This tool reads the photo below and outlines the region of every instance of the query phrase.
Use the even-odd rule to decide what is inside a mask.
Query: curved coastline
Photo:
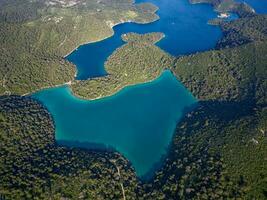
[[[100,101],[107,98],[112,98],[112,96],[116,95],[125,90],[129,87],[129,88],[132,87],[139,86],[141,84],[148,84],[152,82],[157,80],[160,77],[156,77],[156,78],[150,81],[144,83],[140,83],[136,85],[137,84],[129,85],[128,85],[122,88],[115,93],[109,96],[98,98],[94,100],[95,99],[91,100],[96,102],[99,101]],[[78,98],[83,101],[88,101],[88,100],[81,98],[76,95],[74,95],[70,87],[68,87],[70,91],[71,92],[73,97]],[[114,31],[112,26],[113,33],[114,35]],[[168,153],[169,152],[166,152],[166,156]],[[136,23],[134,22],[129,22],[132,23]],[[114,26],[120,25],[118,24]],[[65,85],[67,84],[62,84]],[[87,42],[86,44],[88,44]],[[177,77],[176,78],[177,80]],[[170,144],[171,146],[171,143]]]
[[[162,20],[170,19],[162,28],[167,38],[156,42],[158,35],[148,33],[160,32],[152,28],[164,23],[155,22],[150,25],[140,25],[140,33],[136,23],[128,22],[109,27],[121,19],[152,19],[154,15],[142,14],[146,6],[140,6],[125,12],[124,5],[114,5],[122,11],[113,16],[110,12],[101,20],[104,9],[95,9],[98,17],[86,18],[88,23],[80,23],[70,18],[62,22],[66,31],[72,24],[82,24],[72,33],[59,30],[55,32],[59,39],[52,39],[51,34],[56,28],[51,22],[51,29],[40,27],[46,38],[39,49],[43,54],[33,54],[25,59],[19,59],[25,52],[20,46],[24,41],[19,34],[9,32],[3,25],[2,33],[12,42],[2,48],[11,52],[10,56],[3,54],[4,64],[6,59],[12,68],[9,73],[1,72],[3,85],[0,91],[9,91],[0,96],[0,129],[2,141],[0,158],[0,196],[9,199],[37,198],[68,199],[215,199],[265,199],[267,192],[266,188],[267,167],[265,163],[267,148],[267,78],[267,9],[265,14],[246,12],[248,4],[242,4],[235,8],[237,14],[225,12],[219,17],[220,13],[216,12],[208,27],[202,25],[214,6],[208,5],[200,5],[188,6],[189,0],[119,0],[130,5],[135,1],[159,2],[160,8],[159,15]],[[92,66],[101,66],[103,56],[107,58],[104,66],[109,74],[90,79],[90,84],[84,84],[82,80],[78,80],[81,72],[88,69],[93,75],[99,71]],[[86,43],[72,52],[78,62],[67,62],[62,56],[79,44],[112,34],[113,36],[106,38],[101,42]],[[221,29],[222,37],[217,41],[215,47],[199,50],[199,44],[210,44],[214,41],[209,28]],[[165,47],[168,42],[172,51],[181,47],[190,48],[195,52],[173,56]],[[190,0],[213,2],[250,1],[256,2],[262,0]],[[88,0],[82,8],[96,8]],[[104,1],[92,0],[92,2],[112,4],[113,0]],[[12,26],[21,33],[31,33],[30,29],[18,29]],[[176,23],[174,10],[178,10],[180,22]],[[49,50],[59,52],[53,57],[48,56]],[[203,37],[203,27],[207,27],[206,36]],[[196,41],[191,35],[197,35],[200,42]],[[186,45],[180,38],[191,41]],[[90,26],[95,22],[104,26]],[[17,47],[13,53],[8,47]],[[89,98],[99,95],[103,95],[98,98]],[[164,27],[169,27],[171,34]],[[119,37],[124,42],[117,42]],[[31,41],[36,39],[33,34]],[[178,40],[173,37],[176,33]]]
[[[111,55],[108,55],[108,57],[107,58],[105,57],[102,65],[102,61],[99,63],[99,62],[93,63],[94,64],[86,63],[84,66],[81,67],[81,72],[80,72],[82,74],[84,70],[84,67],[93,67],[94,68],[96,64],[101,66],[97,66],[97,67],[103,67],[104,69],[100,71],[103,71],[103,70],[108,73],[110,72],[109,69],[107,69],[107,66],[105,66],[106,61],[108,61],[110,57],[115,54],[118,49],[122,48],[123,46],[119,46],[114,49]],[[207,47],[200,47],[201,50],[198,49],[194,53],[210,50],[211,48],[215,48],[216,45],[215,40],[216,39],[216,42],[222,37],[221,32],[220,32],[221,31],[220,27],[218,26],[218,28],[216,27],[216,29],[220,30],[220,31],[218,31],[216,30],[216,38],[213,38],[212,44],[208,44],[208,46]],[[92,80],[106,76],[106,74],[102,74],[102,72],[101,72],[101,75],[99,75],[99,77],[96,76],[95,75],[91,78],[87,76],[87,72],[85,73],[85,75],[79,75],[80,77],[83,77],[81,79],[75,80],[74,85],[78,85],[81,83],[81,85],[84,85],[84,81],[87,81],[90,82],[90,80]],[[170,37],[166,37],[160,41],[158,43],[156,46],[159,47],[164,53],[170,55],[172,58],[174,55],[169,52],[169,51],[166,51],[165,47],[168,45]],[[74,94],[84,99],[98,99],[98,98],[102,98],[103,96],[106,96],[106,94],[103,95],[101,93],[99,93],[99,97],[85,97],[85,96],[81,95],[78,92],[74,92]],[[117,92],[129,84],[128,84],[122,86],[119,85],[119,87],[118,88],[116,88],[115,92],[112,92],[112,94],[107,94],[109,96],[112,95],[113,93]],[[152,80],[157,77],[153,77],[153,79],[148,79],[144,81],[136,82],[128,85],[138,84],[143,82],[152,81]],[[76,57],[79,58],[75,55],[71,58],[72,61],[71,62],[73,62],[74,59],[74,63],[76,58]],[[125,30],[123,29],[123,31],[119,31],[119,34],[121,33],[124,33],[125,30],[127,30],[127,28]],[[178,56],[187,55],[187,54],[178,54]],[[209,22],[205,21],[205,24],[207,24]],[[128,23],[120,24],[120,25],[124,25]],[[112,75],[115,76],[117,75],[113,73]],[[79,67],[76,65],[77,69],[79,69]],[[166,66],[166,68],[169,68],[170,66]],[[160,5],[157,5],[157,7],[160,7]],[[152,30],[154,32],[158,30]],[[81,87],[87,87],[87,86],[81,86]],[[217,32],[220,32],[220,34],[218,35],[218,33]],[[187,3],[186,4],[190,4],[190,2]],[[208,8],[208,10],[213,8]],[[118,37],[119,35],[117,34],[117,36],[116,37]],[[209,7],[213,7],[211,5]],[[132,31],[130,27],[130,31]],[[148,29],[150,31],[151,28]],[[143,35],[143,31],[141,31]],[[146,31],[144,31],[144,33],[146,33]],[[71,87],[73,88],[77,86]],[[107,43],[108,45],[110,42]],[[100,58],[101,61],[102,57]],[[214,29],[211,29],[211,30],[214,30]],[[80,50],[80,51],[83,51],[83,50]],[[191,54],[191,53],[188,53],[188,54]],[[72,90],[75,90],[75,89],[72,89]],[[85,79],[84,76],[86,77]],[[159,15],[161,14],[159,13]],[[118,40],[117,38],[116,40]],[[77,55],[79,55],[76,53]],[[112,84],[111,82],[110,84]],[[181,5],[184,6],[184,5]],[[215,17],[216,15],[214,16]],[[136,28],[133,28],[136,29]],[[117,31],[117,30],[114,30]],[[99,44],[102,45],[102,44]],[[91,49],[91,48],[88,48]]]
[[[156,17],[154,20],[145,22],[131,21],[132,20],[125,21],[121,21],[114,24],[110,27],[112,30],[112,34],[101,39],[96,40],[92,41],[85,42],[80,44],[76,47],[70,51],[70,52],[63,56],[64,59],[71,54],[80,47],[84,45],[90,44],[92,43],[96,43],[104,40],[109,38],[113,36],[115,32],[114,29],[116,26],[127,23],[142,24],[147,24],[152,23],[160,19],[160,18],[157,14]],[[158,7],[153,4],[149,3],[150,4],[156,7],[156,9],[151,13],[156,14],[159,9],[159,7]],[[135,4],[138,5],[143,3],[137,3],[139,4]]]
[[[122,21],[115,24],[111,27],[112,31],[112,34],[103,38],[98,40],[90,41],[83,43],[80,44],[76,47],[70,51],[70,52],[63,56],[64,59],[75,51],[79,48],[84,45],[91,44],[103,41],[112,37],[115,33],[114,28],[120,25],[127,24],[127,23],[132,24],[149,24],[157,21],[161,19],[160,18],[157,14],[156,16],[158,17],[154,19],[154,20],[146,22],[130,21]],[[77,66],[73,63],[67,60],[65,61],[69,62],[75,66],[75,70],[76,72],[74,78],[74,79],[68,82],[60,84],[53,86],[48,86],[38,89],[35,91],[26,93],[21,96],[26,96],[37,92],[42,90],[45,89],[56,87],[59,87],[65,85],[71,85],[74,80],[76,81],[80,81],[78,80],[76,80],[77,74]],[[191,3],[189,4],[204,4],[207,2],[201,2],[201,0],[198,2],[192,2],[192,0],[187,0]],[[155,14],[157,13],[160,8],[157,6],[149,2],[148,3],[149,4],[154,5],[156,9],[152,12]],[[137,5],[139,5],[143,3],[147,3],[148,2],[141,2],[136,4]],[[129,85],[127,85],[125,86],[120,88],[117,92],[127,86]],[[148,82],[153,81],[153,78],[152,80],[148,80]],[[212,3],[208,3],[206,4],[211,4],[212,6]],[[164,52],[168,54],[170,53],[168,52]],[[136,1],[132,2],[135,4]],[[140,83],[135,83],[138,84],[142,84]],[[75,95],[79,96],[76,94],[75,94]],[[158,42],[160,42],[159,40]],[[85,97],[84,99],[86,99]],[[93,98],[92,100],[94,100]]]
[[[56,122],[56,139],[74,141],[105,144],[105,146],[111,146],[130,160],[133,165],[137,170],[139,175],[146,171],[153,163],[157,161],[159,156],[167,153],[165,148],[167,148],[177,122],[181,119],[184,106],[189,106],[197,101],[174,76],[168,69],[159,78],[152,82],[127,87],[112,96],[92,101],[84,100],[72,95],[68,87],[48,89],[46,93],[35,94],[33,97],[39,100],[50,99],[46,106]],[[150,145],[150,150],[141,156],[139,153],[141,149],[135,148],[140,144],[144,147]],[[142,140],[143,137],[149,138],[154,135],[153,144],[148,139]],[[154,122],[160,122],[163,128],[157,128]],[[149,117],[151,113],[155,113],[153,117]],[[144,163],[139,160],[148,159]],[[144,94],[146,90],[149,90],[148,94]],[[64,119],[60,117],[62,115],[66,116]],[[153,101],[147,97],[153,97]],[[146,114],[142,113],[145,109]],[[142,120],[143,117],[148,120]],[[98,126],[99,122],[102,126]],[[151,155],[150,159],[147,155]],[[130,134],[123,134],[126,132]]]

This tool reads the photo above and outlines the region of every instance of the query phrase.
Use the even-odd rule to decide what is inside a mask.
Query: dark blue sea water
[[[159,47],[173,55],[189,54],[194,52],[207,50],[213,48],[218,40],[221,36],[221,32],[219,26],[213,26],[206,24],[209,20],[217,17],[217,13],[214,12],[212,6],[207,4],[198,4],[194,5],[190,4],[188,0],[150,0],[145,2],[151,2],[160,8],[157,13],[161,19],[156,22],[144,25],[129,23],[121,24],[114,27],[115,34],[111,37],[100,42],[92,43],[80,46],[79,48],[67,57],[67,59],[75,64],[78,70],[77,79],[82,80],[107,74],[104,68],[104,63],[114,50],[125,43],[120,39],[122,34],[130,32],[142,33],[155,32],[163,32],[166,37],[157,44]]]
[[[263,14],[267,14],[267,0],[235,0],[238,2],[244,2],[251,6],[256,12],[256,13]]]
[[[125,88],[113,96],[93,101],[82,100],[72,95],[70,90],[67,86],[56,88],[48,89],[32,95],[45,104],[53,116],[56,123],[56,138],[58,141],[85,142],[89,143],[88,148],[103,145],[114,148],[130,160],[135,168],[138,175],[142,176],[148,173],[161,158],[165,154],[172,137],[176,124],[183,115],[184,111],[192,106],[196,101],[183,85],[174,77],[170,71],[165,71],[159,78],[152,82]]]
[[[44,90],[33,95],[33,97],[38,99],[47,107],[54,118],[56,127],[56,137],[57,141],[89,148],[104,147],[110,147],[115,149],[129,159],[136,171],[138,176],[143,176],[149,173],[153,172],[154,167],[166,153],[175,129],[176,124],[191,106],[195,104],[196,100],[184,86],[172,75],[170,71],[165,71],[158,79],[152,82],[134,86],[128,87],[113,96],[93,101],[82,100],[73,96],[67,86]],[[158,15],[161,19],[151,24],[141,25],[130,23],[119,25],[114,28],[115,33],[114,36],[102,41],[81,46],[66,58],[74,63],[78,69],[78,79],[85,79],[93,77],[105,75],[104,62],[107,58],[114,50],[122,45],[121,34],[129,32],[145,33],[158,31],[163,33],[167,36],[156,45],[173,55],[188,54],[194,52],[206,50],[213,48],[218,40],[221,36],[221,30],[216,26],[207,25],[208,20],[215,18],[217,14],[210,5],[204,4],[191,5],[187,0],[149,0],[159,7]]]

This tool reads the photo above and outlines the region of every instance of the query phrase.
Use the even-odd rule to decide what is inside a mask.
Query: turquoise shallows
[[[66,86],[48,89],[42,91],[34,94],[33,97],[44,103],[44,104],[52,114],[56,125],[56,141],[64,141],[75,146],[75,142],[80,142],[80,146],[86,146],[81,143],[87,143],[87,148],[108,147],[115,149],[127,158],[132,164],[135,169],[138,176],[140,177],[154,171],[155,166],[166,153],[174,132],[176,124],[181,118],[186,110],[191,108],[197,101],[191,94],[175,77],[169,70],[163,72],[161,76],[155,80],[148,83],[127,87],[116,94],[112,96],[97,100],[90,101],[80,99],[72,95],[70,89]]]
[[[128,87],[110,97],[92,101],[82,100],[72,95],[71,91],[67,86],[43,90],[33,95],[33,97],[38,99],[47,107],[54,118],[56,127],[56,138],[58,142],[73,146],[77,146],[96,149],[97,148],[110,148],[115,149],[123,155],[131,162],[139,177],[154,173],[154,171],[165,154],[173,136],[176,124],[184,115],[197,101],[186,88],[174,77],[170,71],[165,71],[159,78],[152,82]],[[80,46],[77,50],[72,53],[66,58],[77,66],[78,72],[77,79],[83,80],[94,77],[102,76],[106,74],[104,63],[114,50],[125,43],[120,39],[122,34],[130,32],[142,33],[157,32],[161,32],[165,34],[165,38],[156,44],[164,50],[173,55],[189,54],[194,52],[208,50],[214,47],[221,36],[220,27],[208,25],[209,20],[217,17],[217,13],[213,11],[212,6],[207,4],[200,4],[192,5],[186,0],[150,0],[148,1],[160,7],[157,13],[160,17],[158,21],[148,24],[125,23],[114,27],[115,34],[111,37],[99,42],[92,43]]]

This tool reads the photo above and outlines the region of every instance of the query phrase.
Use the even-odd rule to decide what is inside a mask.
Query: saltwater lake
[[[40,100],[48,109],[54,118],[56,127],[56,137],[57,141],[65,144],[90,148],[110,148],[115,149],[127,158],[132,164],[135,169],[138,176],[141,177],[153,173],[161,160],[162,156],[166,155],[168,147],[174,134],[176,124],[197,101],[186,88],[174,77],[170,71],[165,71],[159,78],[152,82],[129,87],[110,97],[92,101],[82,100],[73,96],[70,90],[67,86],[43,90],[33,95],[33,97]],[[127,23],[114,27],[115,35],[102,41],[81,46],[66,58],[77,66],[78,72],[77,79],[86,79],[105,75],[104,62],[114,50],[124,44],[121,39],[121,35],[128,32],[146,33],[151,32],[163,32],[166,37],[156,45],[173,55],[181,55],[210,49],[214,47],[221,35],[220,27],[207,25],[208,20],[215,18],[217,15],[209,4],[200,4],[192,5],[186,0],[150,0],[149,2],[153,3],[159,7],[158,15],[160,16],[160,20],[146,25],[140,25],[132,23]]]
[[[70,90],[67,86],[49,89],[33,95],[43,102],[54,117],[56,124],[56,139],[60,142],[65,141],[70,141],[76,143],[75,146],[79,145],[77,142],[89,143],[88,148],[109,147],[114,148],[130,160],[135,168],[138,175],[144,175],[159,161],[166,151],[170,142],[177,122],[181,117],[187,106],[192,106],[196,101],[193,97],[173,75],[170,71],[165,71],[159,78],[152,82],[125,88],[113,96],[93,101],[82,100],[72,95]],[[79,144],[84,148],[85,144]]]

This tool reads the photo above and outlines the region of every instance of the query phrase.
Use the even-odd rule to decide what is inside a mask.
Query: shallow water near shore
[[[66,145],[97,149],[114,149],[126,157],[132,164],[135,169],[138,176],[143,177],[148,175],[152,175],[159,165],[162,158],[166,154],[174,133],[176,125],[187,112],[195,105],[197,101],[192,95],[176,78],[171,72],[167,70],[158,78],[151,82],[133,86],[127,87],[113,96],[93,101],[83,100],[73,96],[68,86],[47,89],[34,94],[33,97],[41,101],[48,109],[54,118],[56,127],[56,140]],[[161,20],[148,24],[125,23],[114,27],[115,34],[111,37],[99,42],[83,45],[66,57],[77,66],[78,72],[77,79],[86,79],[105,75],[104,62],[114,50],[125,43],[120,39],[122,34],[130,32],[142,33],[157,32],[163,32],[166,37],[156,44],[164,50],[173,55],[179,55],[208,50],[214,47],[221,36],[220,27],[208,25],[209,20],[217,17],[218,13],[214,12],[212,6],[205,4],[200,4],[192,5],[186,0],[148,0],[152,3],[159,7],[158,14]]]
[[[168,147],[170,143],[174,133],[176,125],[184,115],[197,101],[192,95],[176,78],[170,71],[165,71],[159,78],[152,82],[128,87],[113,96],[93,101],[82,100],[72,95],[70,89],[66,86],[44,90],[33,95],[33,97],[41,101],[49,110],[55,120],[56,128],[56,138],[58,142],[63,141],[65,145],[85,147],[97,149],[115,149],[123,155],[131,162],[139,177],[150,175],[159,167],[162,156],[166,155]],[[186,0],[149,0],[159,8],[158,14],[161,20],[148,24],[125,23],[114,27],[115,34],[111,37],[99,42],[83,45],[66,58],[77,66],[78,72],[77,79],[86,79],[105,75],[104,62],[114,50],[125,43],[120,39],[122,34],[130,32],[142,33],[157,32],[164,32],[165,38],[157,43],[159,47],[173,55],[189,54],[194,52],[208,50],[214,47],[221,36],[220,27],[208,25],[209,20],[217,17],[217,13],[214,12],[212,6],[205,4],[200,4],[192,5]]]
[[[167,70],[157,79],[149,83],[142,84],[128,87],[113,96],[93,101],[82,100],[72,95],[70,89],[66,86],[55,88],[47,89],[33,95],[33,97],[43,102],[51,113],[55,121],[56,127],[56,140],[71,144],[80,142],[80,147],[86,147],[82,144],[87,142],[89,148],[97,149],[110,148],[115,149],[130,160],[139,177],[146,175],[165,154],[173,135],[177,123],[184,114],[185,109],[190,109],[197,101],[191,94],[175,77],[171,72]]]
[[[113,36],[102,41],[83,45],[66,57],[66,59],[75,64],[78,70],[77,79],[80,80],[106,75],[106,72],[104,67],[104,63],[111,54],[115,50],[125,43],[121,40],[121,35],[130,32],[142,33],[157,32],[161,32],[165,34],[165,36],[157,45],[164,50],[169,53],[176,56],[179,55],[192,53],[200,51],[208,50],[214,47],[222,35],[220,28],[217,26],[208,25],[209,20],[217,17],[218,13],[214,12],[213,7],[208,4],[190,4],[188,0],[149,0],[144,2],[149,2],[159,7],[157,14],[159,15],[160,19],[155,22],[147,24],[126,23],[118,25],[114,27],[114,34]],[[138,1],[135,3],[140,3],[145,1]]]

